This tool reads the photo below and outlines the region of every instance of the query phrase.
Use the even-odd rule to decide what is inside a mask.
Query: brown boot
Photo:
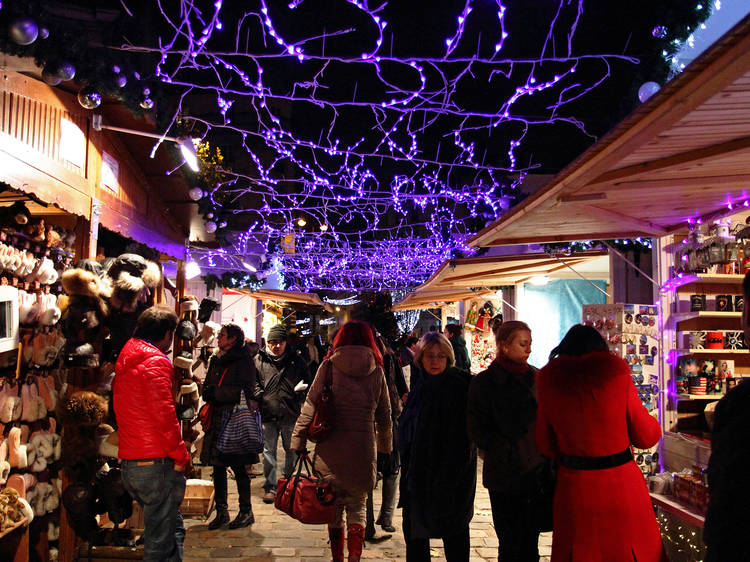
[[[328,530],[332,555],[332,562],[344,562],[344,531],[343,527],[333,528],[329,527]]]
[[[361,524],[350,524],[348,528],[347,544],[348,548],[348,562],[359,562],[362,553],[365,530]]]

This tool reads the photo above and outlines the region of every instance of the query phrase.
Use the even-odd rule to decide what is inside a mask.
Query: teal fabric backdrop
[[[582,304],[605,304],[606,296],[586,281],[581,279],[551,280],[547,285],[541,286],[526,284],[519,300],[519,319],[527,323],[532,328],[532,352],[528,363],[538,367],[544,366],[552,349],[557,345],[571,326],[582,321]],[[606,281],[594,280],[593,283],[602,290],[606,289]]]

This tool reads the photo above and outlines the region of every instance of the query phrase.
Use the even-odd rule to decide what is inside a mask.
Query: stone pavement
[[[256,523],[246,529],[208,531],[206,521],[199,518],[185,518],[187,530],[184,555],[184,562],[203,561],[210,559],[259,560],[291,560],[323,562],[331,560],[326,527],[322,525],[303,525],[269,505],[262,503],[262,487],[263,476],[251,479],[252,500]],[[496,560],[498,543],[492,524],[489,496],[486,489],[478,484],[475,505],[475,513],[470,528],[472,561]],[[394,523],[396,531],[390,539],[376,544],[366,542],[362,560],[405,561],[405,546],[401,529],[401,510],[397,508]],[[540,562],[549,562],[551,533],[545,533],[540,538]],[[233,518],[237,511],[237,495],[234,480],[229,481],[230,514]],[[433,560],[444,560],[441,540],[431,540]],[[375,493],[375,514],[377,518],[380,502],[380,486]],[[383,532],[377,526],[378,534]]]

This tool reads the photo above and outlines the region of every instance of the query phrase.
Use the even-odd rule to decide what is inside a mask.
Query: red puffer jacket
[[[145,459],[170,457],[179,465],[185,465],[189,458],[176,415],[172,391],[173,366],[167,356],[154,346],[143,340],[131,338],[122,349],[115,366],[115,377],[112,385],[114,409],[118,426],[119,442],[119,458],[124,459]]]

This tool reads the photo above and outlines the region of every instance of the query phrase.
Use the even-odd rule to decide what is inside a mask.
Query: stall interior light
[[[241,263],[244,268],[253,273],[257,272],[257,268],[246,261],[243,260]]]
[[[187,137],[179,137],[177,140],[182,155],[185,162],[192,171],[199,172],[199,167],[198,158],[193,138]]]
[[[545,275],[538,275],[530,278],[529,281],[530,284],[538,286],[542,286],[548,284],[550,280],[549,276]]]
[[[201,275],[202,271],[198,263],[191,259],[186,265],[185,270],[185,279],[190,280],[200,275]]]

